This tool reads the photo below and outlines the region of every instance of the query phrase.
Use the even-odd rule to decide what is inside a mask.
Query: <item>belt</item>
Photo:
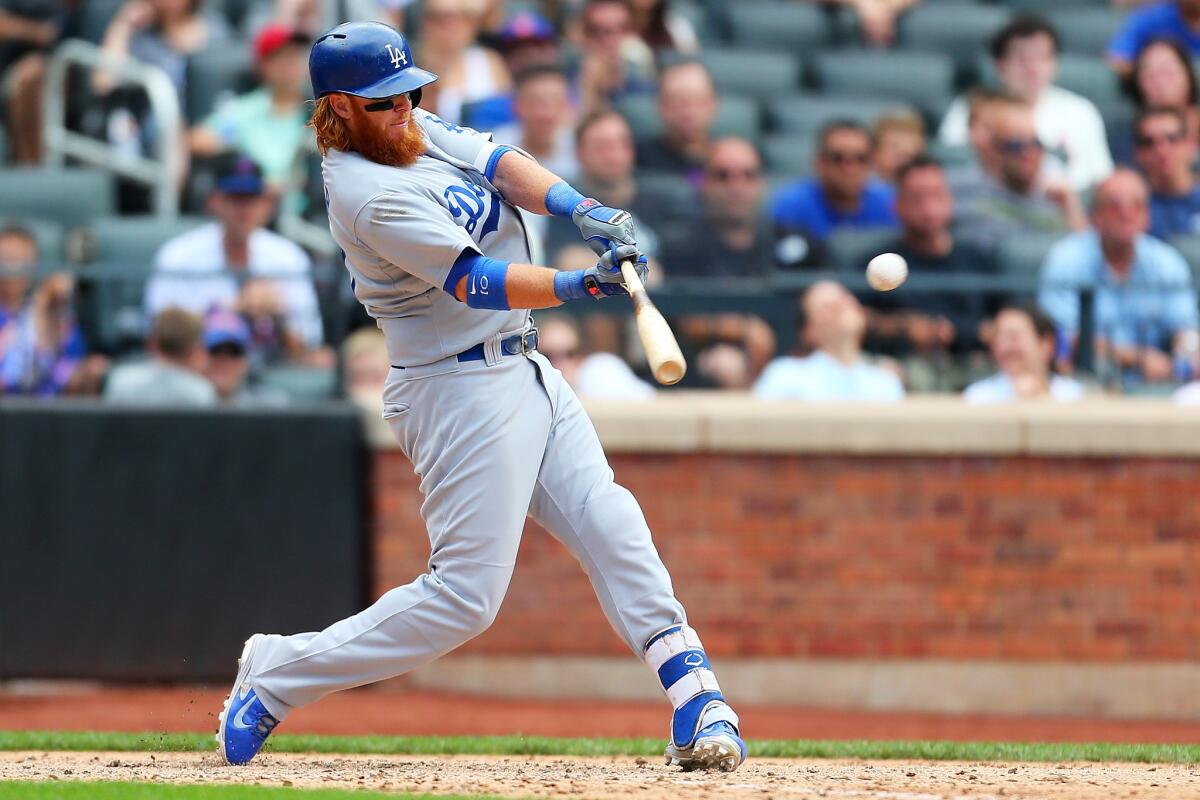
[[[514,334],[501,340],[499,344],[500,355],[524,355],[537,349],[539,338],[537,327],[532,327],[522,333]],[[480,343],[459,353],[455,356],[460,363],[472,361],[486,360],[485,343]],[[395,368],[400,369],[406,368],[396,365],[391,365]]]

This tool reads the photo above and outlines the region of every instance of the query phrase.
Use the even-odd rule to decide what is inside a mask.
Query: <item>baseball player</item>
[[[688,769],[734,770],[746,758],[737,715],[725,701],[696,631],[689,626],[637,502],[614,478],[592,425],[560,373],[539,353],[529,310],[625,293],[618,263],[629,258],[645,273],[629,214],[584,197],[523,152],[419,109],[422,88],[437,77],[415,66],[406,38],[383,23],[354,22],[341,25],[315,40],[309,67],[317,101],[314,116],[332,234],[344,252],[356,295],[385,333],[391,368],[384,394],[384,417],[420,479],[421,509],[432,547],[427,574],[388,592],[366,610],[318,632],[284,635],[255,634],[247,640],[217,734],[219,750],[229,764],[249,763],[277,724],[293,710],[337,691],[400,675],[437,658],[487,629],[495,618],[510,580],[526,515],[532,516],[579,558],[615,631],[654,671],[674,708],[666,762]],[[564,272],[532,265],[527,232],[518,209],[571,218],[600,259],[591,269]]]

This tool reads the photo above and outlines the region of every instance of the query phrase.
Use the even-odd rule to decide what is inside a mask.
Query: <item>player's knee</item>
[[[498,614],[508,587],[508,579],[511,571],[503,575],[496,574],[482,578],[478,575],[476,580],[464,585],[447,583],[447,589],[453,593],[464,638],[471,638],[484,632],[491,626]]]

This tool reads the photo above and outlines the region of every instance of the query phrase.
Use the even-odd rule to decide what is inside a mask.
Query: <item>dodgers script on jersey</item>
[[[331,232],[345,254],[345,264],[353,279],[356,297],[385,332],[391,364],[407,367],[428,364],[460,352],[500,332],[523,329],[529,314],[524,309],[504,312],[471,308],[442,289],[454,262],[465,249],[473,249],[488,257],[527,264],[532,260],[528,233],[517,209],[504,201],[484,173],[496,147],[489,135],[448,123],[421,109],[413,109],[413,118],[426,134],[427,150],[413,165],[400,169],[375,163],[355,153],[331,150],[322,163]]]

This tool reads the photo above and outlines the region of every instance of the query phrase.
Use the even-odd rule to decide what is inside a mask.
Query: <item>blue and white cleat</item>
[[[682,767],[685,771],[718,769],[723,772],[731,772],[737,769],[746,759],[746,747],[736,728],[727,721],[718,721],[702,729],[697,735],[691,746],[686,748],[679,748],[672,742],[668,744],[665,754],[667,765]]]
[[[244,765],[253,759],[278,723],[277,719],[268,712],[249,683],[249,676],[253,650],[257,640],[262,634],[255,634],[247,640],[238,663],[238,673],[232,690],[219,717],[219,725],[216,737],[219,752],[228,765]]]

